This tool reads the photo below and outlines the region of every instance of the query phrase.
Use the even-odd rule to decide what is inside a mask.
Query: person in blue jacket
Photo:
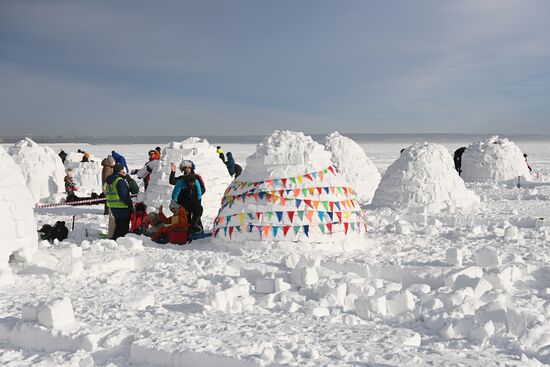
[[[185,208],[188,214],[189,230],[190,233],[197,233],[203,231],[201,220],[203,209],[201,202],[202,194],[201,186],[199,181],[194,174],[187,174],[176,182],[172,195],[172,201]]]
[[[120,164],[125,168],[127,174],[128,173],[131,171],[128,168],[127,163],[125,157],[118,153],[113,150],[111,154],[111,155],[115,161],[115,163],[119,163]]]

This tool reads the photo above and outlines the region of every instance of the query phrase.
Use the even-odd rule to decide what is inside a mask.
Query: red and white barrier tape
[[[92,199],[76,201],[62,203],[42,204],[37,204],[35,205],[35,209],[49,208],[54,207],[59,207],[66,206],[68,207],[76,205],[84,204],[88,204],[105,202],[107,198],[101,198],[97,199]],[[131,195],[131,197],[135,197],[138,195]]]

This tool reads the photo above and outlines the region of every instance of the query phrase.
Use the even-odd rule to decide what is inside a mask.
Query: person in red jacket
[[[182,245],[188,242],[188,230],[189,228],[187,211],[181,206],[175,203],[170,203],[170,209],[173,214],[171,217],[166,217],[163,212],[161,205],[159,209],[159,216],[161,221],[164,225],[158,227],[157,231],[150,237],[154,242],[173,243]]]

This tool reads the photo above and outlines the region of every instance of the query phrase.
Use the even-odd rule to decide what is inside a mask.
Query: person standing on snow
[[[172,194],[172,201],[185,208],[188,214],[189,229],[190,233],[197,233],[203,231],[201,220],[203,209],[201,202],[202,196],[202,192],[199,180],[197,178],[194,174],[187,174],[177,181]]]
[[[59,154],[59,156],[61,159],[63,164],[64,164],[67,156],[67,154],[68,153],[64,152],[64,150],[61,150]]]
[[[466,149],[466,147],[461,147],[456,150],[453,155],[453,159],[455,167],[455,170],[461,175],[462,170],[461,168],[462,160],[462,156],[464,152]]]
[[[115,224],[114,230],[111,239],[115,240],[120,237],[124,237],[129,231],[130,218],[133,211],[133,204],[130,195],[129,187],[127,182],[124,178],[125,173],[123,164],[116,163],[113,168],[113,174],[106,178],[106,194],[107,204],[114,218]]]
[[[155,164],[159,164],[153,162],[158,161],[159,158],[156,150],[151,150],[148,152],[149,156],[149,161],[145,164],[143,168],[142,168],[136,172],[138,178],[143,179],[144,183],[144,190],[146,191],[147,189],[151,174],[153,170]]]
[[[221,146],[216,146],[217,150],[216,151],[219,156],[219,157],[224,163],[226,162],[226,158],[225,157],[222,149]]]
[[[102,160],[101,165],[103,166],[102,171],[102,185],[104,196],[106,192],[106,178],[112,174],[113,174],[113,169],[115,162],[114,158],[110,155],[104,159]],[[109,214],[109,210],[107,204],[105,202],[104,215],[108,215]]]
[[[530,173],[531,171],[532,173],[532,168],[528,162],[527,158],[528,156],[528,155],[524,153],[523,156],[525,160],[525,164],[526,163]]]
[[[130,172],[127,165],[125,157],[121,155],[113,150],[111,154],[112,157],[114,158],[115,162],[120,164],[125,168],[126,172]]]

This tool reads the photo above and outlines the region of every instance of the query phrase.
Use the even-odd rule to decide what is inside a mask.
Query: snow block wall
[[[50,147],[44,146],[40,146],[29,138],[25,138],[9,148],[8,152],[19,167],[28,188],[32,196],[35,203],[46,200],[57,194],[64,194],[64,183],[65,169],[59,156]]]
[[[408,209],[421,212],[425,210],[429,213],[434,213],[443,210],[448,210],[452,211],[456,208],[466,209],[476,206],[480,200],[472,191],[466,189],[464,183],[454,168],[454,163],[448,150],[442,145],[424,142],[416,144],[404,150],[400,157],[388,167],[374,195],[372,203],[374,207],[388,207],[396,209]]]
[[[488,139],[470,144],[462,155],[462,172],[461,176],[465,182],[494,182],[505,181],[515,179],[519,176],[524,176],[529,177],[529,171],[522,153],[518,146],[513,142],[505,138],[500,138],[497,136],[493,136]]]
[[[246,167],[239,179],[232,182],[225,193],[219,213],[214,223],[214,236],[229,241],[289,241],[319,243],[336,242],[352,239],[364,238],[365,228],[362,211],[357,201],[355,191],[332,164],[331,154],[311,138],[300,132],[276,131],[257,146],[256,152],[247,159]]]
[[[24,258],[32,255],[36,250],[38,237],[35,219],[33,210],[34,204],[34,200],[28,190],[24,179],[20,169],[9,154],[0,146],[0,223],[2,223],[3,232],[0,238],[0,283],[6,282],[6,278],[11,278],[11,272],[8,263],[10,255],[18,251]]]
[[[232,180],[225,165],[221,160],[216,152],[216,148],[208,143],[207,139],[202,139],[195,137],[186,139],[182,142],[173,142],[167,147],[163,149],[160,160],[155,164],[153,164],[153,170],[147,191],[140,193],[139,200],[143,201],[147,206],[157,208],[162,204],[166,211],[169,205],[174,186],[169,184],[170,168],[171,161],[178,166],[184,160],[189,160],[193,161],[196,167],[195,172],[203,178],[206,188],[206,192],[203,196],[202,203],[204,210],[202,218],[203,225],[207,228],[216,215],[219,204],[225,191]],[[182,175],[178,168],[176,176]]]
[[[381,178],[380,174],[375,166],[365,153],[362,147],[350,138],[340,135],[337,131],[326,136],[325,149],[332,153],[332,162],[338,169],[350,185],[357,190],[357,200],[361,203],[370,203]]]
[[[87,162],[80,162],[82,155],[78,153],[78,160],[70,159],[73,155],[70,152],[65,162],[65,167],[73,170],[74,175],[73,179],[78,188],[77,195],[84,193],[88,194],[92,192],[100,193],[102,190],[102,183],[101,179],[102,175],[102,167],[100,162],[93,161]]]

